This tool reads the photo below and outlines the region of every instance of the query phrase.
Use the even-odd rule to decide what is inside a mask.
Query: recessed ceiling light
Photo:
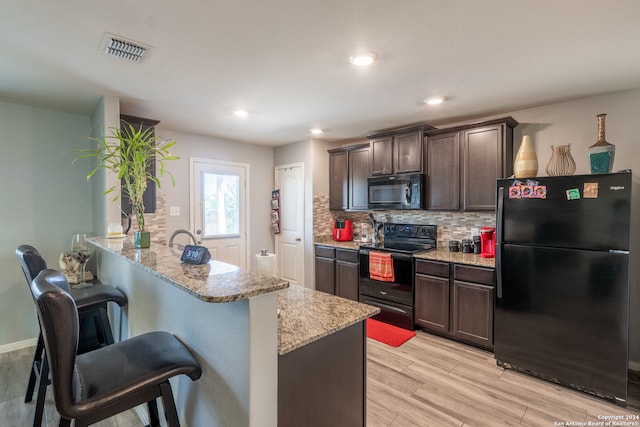
[[[373,63],[377,56],[375,52],[367,52],[358,54],[349,57],[349,62],[354,65],[359,66],[367,66]]]
[[[443,97],[432,97],[425,100],[425,102],[429,105],[438,105],[444,102],[445,98]]]
[[[323,133],[323,130],[319,128],[312,128],[314,129],[310,129],[310,133],[315,134],[313,135],[318,135]]]
[[[245,117],[248,115],[248,111],[247,111],[243,109],[238,109],[233,111],[233,114],[238,117]]]

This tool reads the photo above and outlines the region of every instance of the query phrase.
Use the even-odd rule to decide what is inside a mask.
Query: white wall
[[[308,140],[277,147],[274,150],[274,167],[295,163],[302,163],[304,166],[304,208],[305,212],[304,219],[304,255],[305,259],[304,264],[304,286],[313,289],[314,277],[314,267],[313,224],[313,190],[314,178],[313,165],[312,140]]]
[[[77,150],[88,148],[89,117],[56,111],[0,102],[0,180],[2,200],[0,204],[0,269],[2,276],[0,283],[0,346],[35,338],[38,331],[35,307],[24,277],[15,254],[16,247],[21,244],[30,244],[41,250],[50,267],[57,268],[59,253],[70,249],[71,235],[75,232],[92,232],[91,184],[85,178],[90,169],[90,162],[86,160],[71,164],[78,155]]]
[[[274,249],[274,239],[271,231],[270,204],[274,180],[274,149],[270,147],[224,140],[198,135],[164,129],[160,122],[156,134],[176,141],[176,145],[171,149],[172,153],[181,157],[178,161],[165,162],[166,169],[172,173],[176,183],[175,187],[171,185],[170,179],[167,175],[162,182],[162,190],[166,196],[167,214],[171,206],[178,206],[180,210],[180,216],[167,216],[166,221],[168,236],[177,229],[190,229],[190,213],[189,186],[190,180],[189,161],[190,157],[196,157],[249,164],[249,218],[250,224],[248,246],[249,256],[258,253],[260,249],[268,248],[272,253]]]

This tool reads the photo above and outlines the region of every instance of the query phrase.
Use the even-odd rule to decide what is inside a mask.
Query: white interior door
[[[293,283],[304,285],[304,249],[305,245],[304,238],[304,170],[301,164],[281,166],[276,168],[276,188],[280,190],[280,233],[276,235],[276,246],[278,258],[278,268],[281,278]]]
[[[217,161],[205,159],[191,159],[192,193],[191,211],[192,215],[192,228],[200,243],[209,249],[214,259],[244,268],[248,268],[247,255],[247,220],[248,198],[246,181],[249,165],[243,164]]]

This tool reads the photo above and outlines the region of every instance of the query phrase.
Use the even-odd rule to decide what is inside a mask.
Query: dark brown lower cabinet
[[[335,294],[335,249],[332,247],[316,245],[315,266],[315,289],[324,292],[331,294]]]
[[[424,330],[432,332],[493,351],[493,303],[495,278],[494,269],[474,266],[427,260],[416,260],[415,301],[415,324]]]
[[[472,343],[485,348],[493,349],[493,302],[494,290],[492,286],[454,280],[453,285],[453,315],[451,332],[457,338],[468,343]]]
[[[350,249],[336,248],[329,246],[316,245],[315,268],[315,282],[316,290],[332,294],[358,302],[358,278],[359,274],[358,251]]]
[[[366,338],[363,321],[278,357],[278,427],[327,427],[349,427],[366,425]]]
[[[358,282],[359,274],[358,251],[341,249],[336,249],[336,295],[348,299],[355,301],[358,301]]]
[[[450,308],[449,299],[450,294],[449,285],[449,278],[445,278],[416,274],[415,285],[415,302],[414,313],[415,323],[425,329],[444,334],[449,334],[449,329]]]

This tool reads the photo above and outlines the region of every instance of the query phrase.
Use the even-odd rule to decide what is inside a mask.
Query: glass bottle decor
[[[516,178],[529,178],[536,177],[538,170],[538,163],[536,153],[529,135],[524,135],[519,149],[516,155],[514,165],[514,174]]]
[[[546,166],[546,171],[549,176],[564,176],[573,175],[576,169],[576,165],[570,151],[571,149],[571,144],[566,144],[568,145],[551,146],[552,154]]]
[[[593,174],[610,173],[612,169],[615,155],[615,145],[608,143],[605,138],[605,122],[606,114],[597,114],[598,126],[598,141],[593,145],[588,148],[588,155],[591,173]]]

